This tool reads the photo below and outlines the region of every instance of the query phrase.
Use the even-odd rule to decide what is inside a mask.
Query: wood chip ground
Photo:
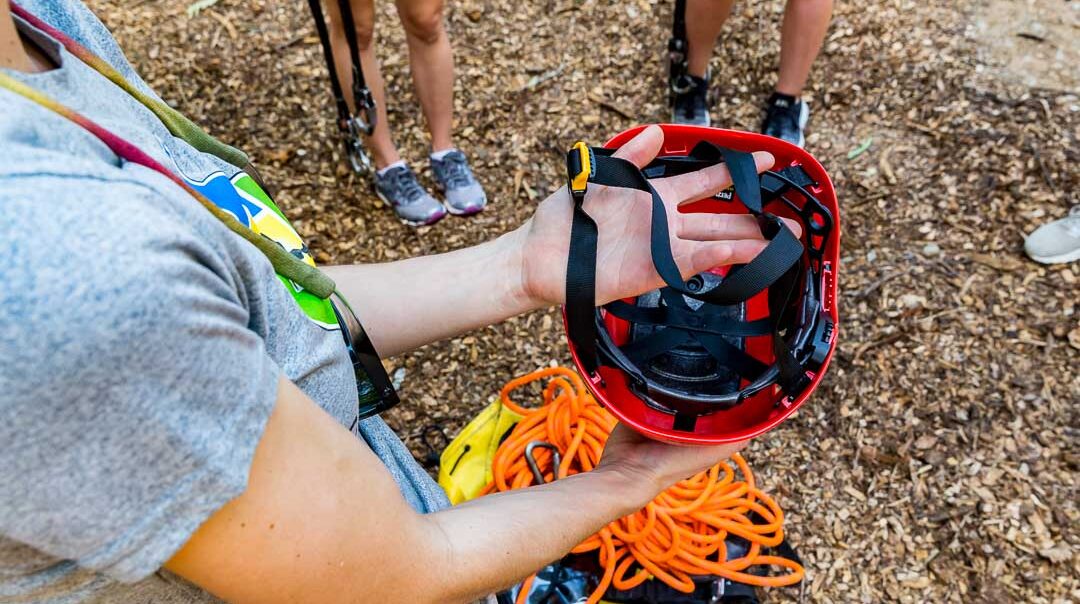
[[[1080,519],[1077,482],[1080,388],[1080,265],[1042,267],[1022,256],[1023,235],[1080,201],[1080,104],[1075,87],[1077,64],[1008,77],[1010,65],[1035,69],[996,42],[1047,57],[1036,64],[1078,56],[1077,6],[1061,0],[930,3],[911,0],[840,2],[807,95],[813,111],[807,146],[832,173],[842,207],[841,344],[826,382],[792,421],[751,445],[747,458],[787,511],[787,526],[808,567],[805,599],[816,602],[920,602],[1059,603],[1080,601]],[[215,134],[249,151],[322,263],[377,262],[445,251],[485,240],[520,225],[540,199],[563,182],[562,151],[579,138],[596,143],[635,123],[665,120],[664,59],[670,1],[470,0],[449,3],[446,16],[457,59],[456,132],[493,200],[488,210],[472,219],[449,218],[429,229],[403,227],[344,166],[333,121],[334,113],[318,41],[304,2],[221,0],[189,17],[184,2],[95,0],[90,3],[118,36],[137,69],[164,98]],[[404,403],[387,418],[420,457],[423,427],[439,423],[451,434],[488,402],[508,378],[568,358],[556,310],[530,314],[390,361],[393,369],[405,368]],[[782,1],[740,3],[719,42],[714,63],[715,120],[728,128],[755,129],[774,80]],[[401,27],[390,2],[379,2],[378,44],[390,94],[390,121],[405,156],[422,167],[427,141],[411,85]],[[427,299],[414,308],[418,320],[439,320],[439,303]],[[797,591],[774,590],[765,596],[770,602],[796,600]]]

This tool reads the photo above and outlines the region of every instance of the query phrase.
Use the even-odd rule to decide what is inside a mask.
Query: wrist
[[[598,482],[598,487],[619,495],[619,503],[624,509],[620,511],[620,517],[633,513],[643,508],[659,494],[663,489],[656,477],[637,468],[617,463],[599,465],[586,475],[593,475]]]
[[[509,311],[507,316],[513,316],[541,308],[547,305],[535,292],[528,281],[528,263],[526,246],[529,222],[527,222],[516,230],[503,234],[492,242],[497,248],[498,272],[501,276],[500,283],[500,304]]]
[[[543,259],[539,258],[535,250],[530,250],[530,237],[533,219],[531,218],[518,228],[501,236],[497,241],[504,247],[503,257],[506,259],[505,268],[507,276],[505,282],[510,285],[506,292],[511,303],[522,309],[523,312],[545,308],[557,303],[545,291]]]

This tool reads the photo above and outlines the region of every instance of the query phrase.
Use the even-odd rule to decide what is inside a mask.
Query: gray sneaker
[[[408,166],[397,166],[380,175],[377,171],[374,180],[374,186],[377,196],[393,208],[399,217],[409,225],[416,226],[433,224],[445,216],[447,209],[418,183],[416,176]]]
[[[466,157],[461,151],[455,150],[446,154],[440,159],[431,158],[431,168],[434,178],[440,189],[444,192],[447,209],[452,214],[462,216],[475,214],[483,210],[487,202],[486,194],[481,186],[474,177],[468,165]]]
[[[1025,251],[1029,257],[1039,263],[1048,264],[1064,263],[1080,260],[1080,205],[1072,207],[1066,217],[1050,222],[1041,226],[1025,239]]]

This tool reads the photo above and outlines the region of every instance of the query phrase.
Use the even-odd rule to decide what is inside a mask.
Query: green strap
[[[88,61],[89,65],[126,92],[155,114],[173,135],[185,141],[199,151],[211,154],[236,167],[242,169],[250,163],[249,157],[242,151],[224,143],[209,135],[188,118],[162,101],[139,90],[110,65],[103,61]]]
[[[250,164],[250,159],[243,151],[220,141],[207,133],[186,117],[174,109],[156,99],[144,95],[134,96],[152,111],[166,126],[173,135],[184,140],[199,151],[211,154],[238,168],[243,169]],[[145,97],[145,102],[140,96]]]

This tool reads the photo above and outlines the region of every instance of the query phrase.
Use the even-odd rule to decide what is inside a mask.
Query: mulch
[[[808,564],[807,599],[820,602],[1080,602],[1077,409],[1080,402],[1080,265],[1041,267],[1022,256],[1023,235],[1080,200],[1080,103],[1075,90],[1042,88],[1004,77],[973,26],[982,4],[877,0],[839,5],[807,96],[814,110],[807,144],[835,179],[842,209],[841,342],[829,377],[794,419],[749,447],[748,460],[786,510],[790,535]],[[192,17],[179,2],[93,0],[91,4],[118,36],[138,70],[164,98],[215,134],[249,151],[275,189],[276,197],[323,263],[378,262],[445,251],[489,239],[520,224],[542,198],[562,183],[562,152],[578,138],[597,143],[633,124],[665,120],[664,57],[671,3],[654,0],[603,3],[592,0],[461,0],[448,6],[446,15],[457,58],[457,143],[469,153],[493,203],[482,215],[418,229],[402,226],[343,165],[319,43],[303,2],[219,0]],[[488,402],[508,379],[544,365],[568,362],[557,310],[533,313],[391,360],[392,369],[404,369],[403,403],[387,419],[423,458],[422,429],[436,423],[452,433]],[[719,42],[714,63],[715,115],[728,128],[755,129],[775,77],[782,1],[740,3]],[[426,134],[411,85],[401,27],[390,3],[379,3],[378,44],[391,98],[390,117],[398,144],[417,167],[425,165]],[[419,321],[442,310],[426,300],[414,309]],[[767,601],[794,601],[797,591],[773,590]]]

